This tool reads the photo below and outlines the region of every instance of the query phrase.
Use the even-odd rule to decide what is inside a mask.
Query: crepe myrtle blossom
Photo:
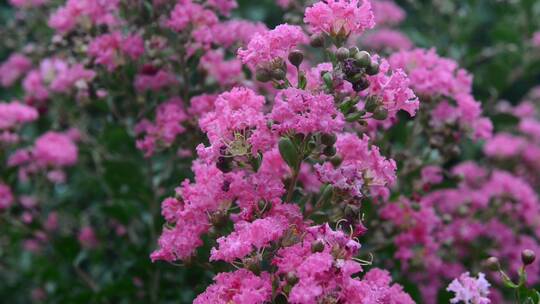
[[[59,33],[64,35],[74,29],[77,25],[94,26],[102,25],[113,26],[117,25],[119,21],[118,11],[120,2],[119,0],[68,0],[65,4],[56,10],[49,18],[48,25]]]
[[[307,37],[301,27],[285,24],[277,26],[275,29],[255,34],[245,48],[238,49],[238,58],[252,69],[260,65],[268,64],[275,60],[280,59],[284,62],[291,51],[300,45],[307,42]]]
[[[479,273],[477,278],[471,277],[469,273],[467,272],[461,275],[460,277],[453,280],[448,287],[447,290],[452,292],[456,295],[449,301],[452,303],[477,304],[487,304],[492,303],[488,297],[490,284],[486,279],[484,273]]]
[[[375,24],[375,18],[371,6],[371,2],[367,0],[326,0],[324,1],[319,1],[306,9],[305,14],[304,21],[313,33],[325,33],[332,36],[342,35],[346,37],[350,34],[362,34],[365,30],[373,28]]]
[[[14,53],[9,56],[7,60],[3,62],[0,66],[0,84],[4,87],[8,87],[12,85],[29,70],[31,69],[32,65],[31,60],[27,57],[18,53]]]

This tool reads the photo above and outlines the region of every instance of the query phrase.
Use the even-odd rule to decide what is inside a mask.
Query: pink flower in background
[[[64,134],[56,132],[50,131],[36,139],[35,146],[32,151],[34,157],[37,163],[43,166],[52,166],[61,167],[74,165],[77,161],[78,155],[78,151],[77,147],[71,138]]]
[[[307,42],[307,37],[299,26],[295,26],[286,24],[278,25],[275,29],[261,33],[256,33],[248,44],[246,48],[242,48],[238,50],[238,58],[245,64],[254,69],[257,65],[267,63],[274,59],[279,58],[286,60],[290,51],[294,49],[299,45]]]
[[[29,58],[23,55],[18,53],[14,53],[5,61],[0,65],[0,85],[7,87],[11,86],[13,84],[31,68],[32,64]]]
[[[225,86],[237,83],[242,79],[243,74],[242,67],[242,63],[237,59],[225,60],[223,50],[212,50],[207,52],[201,57],[200,62],[200,67],[208,72],[210,76],[216,80],[220,85]]]
[[[0,211],[8,208],[13,204],[14,198],[12,193],[10,187],[0,182]]]
[[[388,29],[381,29],[369,33],[364,37],[362,38],[361,43],[367,47],[372,49],[379,50],[407,50],[412,48],[413,44],[407,36],[401,32],[396,30]]]
[[[503,158],[514,157],[520,154],[526,147],[527,143],[525,139],[506,133],[498,133],[492,138],[487,141],[484,146],[484,152],[487,156]]]
[[[414,85],[402,69],[398,68],[393,69],[385,59],[375,58],[373,59],[379,61],[379,73],[373,76],[367,76],[370,83],[368,90],[369,95],[379,96],[382,100],[383,106],[387,109],[390,116],[394,116],[398,111],[403,110],[409,113],[409,115],[414,116],[419,107],[419,100],[411,88]]]
[[[390,0],[372,0],[371,3],[372,3],[373,11],[375,18],[377,26],[390,25],[396,25],[400,23],[405,19],[406,15],[405,11],[394,2]]]
[[[423,183],[428,184],[434,184],[432,185],[439,184],[443,179],[442,168],[438,166],[430,165],[432,166],[427,166],[421,169],[421,178]]]
[[[88,47],[88,52],[89,56],[94,57],[96,62],[97,63],[105,66],[109,71],[113,71],[117,66],[122,64],[126,57],[136,61],[144,52],[144,41],[140,36],[136,34],[124,36],[119,32],[112,32],[114,33],[105,34],[97,37],[92,40]]]
[[[479,273],[477,278],[471,277],[468,272],[461,274],[461,276],[453,280],[448,287],[447,290],[452,292],[456,295],[449,301],[452,303],[477,304],[488,304],[492,302],[488,298],[490,283],[485,279],[485,275],[483,273]]]
[[[91,249],[97,247],[99,243],[99,242],[96,236],[93,228],[89,226],[87,226],[82,228],[79,232],[78,236],[78,240],[81,246],[87,249]]]
[[[239,6],[238,5],[236,1],[237,0],[207,0],[207,4],[213,8],[219,13],[225,16],[229,16],[231,11]]]
[[[258,33],[264,33],[269,29],[262,23],[234,19],[217,23],[207,29],[207,33],[210,40],[206,42],[216,45],[228,48],[237,43],[241,44],[243,46],[247,45],[253,36]],[[194,33],[196,40],[200,42],[206,41],[206,38],[199,38],[195,35],[198,33]]]
[[[64,34],[72,30],[80,23],[90,21],[90,25],[104,25],[113,26],[119,24],[118,15],[118,8],[120,1],[118,0],[68,0],[65,4],[56,10],[49,18],[48,25],[59,33]]]
[[[17,101],[14,101],[10,103],[0,103],[0,130],[13,128],[29,122],[35,121],[38,117],[38,113],[36,109],[32,107],[22,104]]]
[[[136,134],[144,134],[144,138],[137,141],[137,147],[145,152],[145,156],[151,156],[155,151],[156,146],[168,147],[173,144],[179,134],[183,133],[186,129],[181,125],[188,118],[183,107],[183,102],[179,97],[174,97],[163,103],[157,107],[155,123],[145,120],[139,122],[135,128]]]
[[[305,14],[304,22],[309,25],[311,31],[315,33],[322,32],[332,35],[336,35],[342,31],[347,36],[350,34],[361,34],[366,30],[375,27],[375,19],[371,7],[370,1],[366,0],[331,0],[329,1],[320,1],[311,6],[306,9]]]
[[[195,28],[202,26],[209,26],[217,23],[218,19],[214,12],[210,10],[204,8],[202,5],[195,3],[191,0],[179,0],[171,13],[170,18],[166,22],[166,26],[178,32],[184,30],[189,24]]]

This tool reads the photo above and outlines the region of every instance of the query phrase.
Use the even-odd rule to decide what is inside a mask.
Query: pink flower
[[[300,44],[307,42],[307,37],[299,26],[294,26],[286,24],[278,25],[275,29],[261,33],[256,33],[246,47],[238,50],[238,58],[245,64],[246,64],[253,69],[260,64],[268,63],[277,58],[285,60],[290,52]]]
[[[488,304],[492,302],[488,298],[490,283],[485,279],[485,275],[483,273],[479,273],[477,278],[471,277],[468,272],[461,274],[461,276],[453,280],[448,287],[447,290],[455,293],[455,297],[451,299],[451,303],[457,303],[461,301],[466,304]]]
[[[7,87],[11,86],[18,79],[31,68],[32,64],[29,58],[23,55],[16,53],[14,53],[4,62],[0,66],[0,85]]]
[[[385,25],[395,25],[401,23],[405,19],[406,15],[405,11],[391,0],[372,0],[372,4],[373,10],[375,17],[376,23],[378,26]]]
[[[243,75],[242,68],[242,63],[238,59],[226,60],[224,58],[224,53],[222,49],[217,50],[212,50],[207,52],[201,57],[200,62],[200,67],[208,72],[210,76],[216,80],[220,85],[225,86],[237,83],[241,80]]]
[[[273,109],[270,116],[274,123],[271,128],[280,134],[291,132],[300,133],[306,135],[319,132],[324,133],[332,133],[340,131],[343,127],[344,123],[344,119],[342,113],[338,111],[335,106],[333,97],[322,93],[314,94],[301,90],[293,88],[280,91],[276,97]]]
[[[540,47],[540,31],[534,33],[531,41],[533,46],[538,47]]]
[[[117,16],[118,12],[119,0],[68,0],[65,5],[58,9],[50,16],[48,24],[59,33],[64,34],[74,29],[77,24],[83,22],[84,20],[89,21],[91,25],[106,25],[111,26],[115,25],[119,22]]]
[[[305,14],[304,22],[310,26],[311,31],[315,33],[322,32],[332,35],[337,35],[342,32],[347,36],[350,34],[361,34],[367,29],[373,28],[375,24],[375,19],[371,7],[370,1],[366,0],[329,0],[327,1],[320,1],[311,6],[306,9]]]
[[[136,127],[137,134],[144,133],[145,135],[144,139],[138,140],[137,143],[137,147],[145,152],[145,156],[150,156],[154,153],[155,145],[158,144],[164,147],[168,147],[172,145],[179,134],[183,133],[185,129],[182,125],[183,122],[188,119],[183,107],[183,102],[180,98],[176,97],[168,100],[157,108],[155,123],[145,120],[141,121]]]
[[[170,72],[165,70],[161,70],[151,66],[143,66],[142,70],[136,76],[134,83],[134,85],[137,91],[157,91],[161,89],[175,84],[178,82],[174,74]]]
[[[371,49],[378,50],[406,50],[410,49],[413,45],[410,39],[406,35],[399,31],[390,29],[382,29],[375,31],[368,34],[362,39],[362,44]]]
[[[257,219],[251,223],[243,222],[236,222],[234,232],[228,236],[222,237],[217,240],[218,244],[218,248],[212,248],[210,260],[223,260],[227,262],[231,262],[235,260],[243,258],[255,249],[261,249],[267,246],[273,241],[277,241],[288,227],[286,219],[281,217],[270,217],[262,219]]]
[[[193,97],[190,102],[190,106],[187,110],[188,113],[199,118],[205,114],[214,110],[214,104],[217,97],[216,95],[203,94],[198,96]]]
[[[10,129],[23,124],[34,121],[38,118],[38,113],[36,109],[32,107],[22,104],[16,101],[9,103],[0,103],[0,130],[6,129]]]
[[[2,183],[0,183],[0,211],[6,209],[10,206],[11,206],[14,200],[10,187]]]
[[[36,140],[34,149],[32,151],[34,157],[39,164],[43,166],[71,166],[77,162],[78,149],[72,140],[65,134],[49,131]]]
[[[124,58],[128,57],[133,60],[138,59],[144,52],[144,41],[140,36],[135,34],[123,38],[120,32],[112,32],[114,33],[104,34],[95,38],[90,42],[88,49],[88,55],[95,58],[96,63],[106,66],[109,71],[113,71],[118,65],[122,64]]]
[[[195,304],[220,303],[251,304],[262,304],[270,301],[272,293],[272,288],[270,276],[266,273],[262,273],[260,277],[247,270],[241,269],[234,272],[228,273],[221,273],[216,275],[214,279],[215,283],[209,286],[204,293],[200,294],[193,302]]]
[[[214,24],[218,22],[218,18],[211,10],[205,9],[202,5],[192,2],[192,0],[179,0],[175,6],[172,12],[170,18],[166,22],[166,26],[178,32],[184,30],[188,25],[192,25],[195,28],[202,26],[209,26]]]
[[[194,37],[196,41],[207,44],[212,44],[226,48],[230,47],[237,43],[241,44],[243,46],[247,45],[253,36],[258,33],[263,33],[268,30],[263,23],[257,23],[244,20],[238,20],[235,19],[217,23],[212,26],[207,28],[203,31],[194,33]],[[200,35],[204,33],[206,35]]]

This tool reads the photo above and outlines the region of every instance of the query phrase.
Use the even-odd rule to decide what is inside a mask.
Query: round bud
[[[231,163],[228,158],[223,157],[219,157],[216,163],[216,167],[221,171],[224,173],[228,173],[228,172],[232,171],[231,164]]]
[[[351,47],[349,50],[350,56],[354,57],[354,56],[360,52],[361,51],[357,48],[359,47]]]
[[[312,243],[311,248],[312,253],[316,253],[324,251],[325,246],[323,242],[321,240],[317,240]]]
[[[354,122],[361,119],[364,114],[360,112],[356,112],[354,113],[348,114],[346,117],[346,121],[349,122]]]
[[[369,75],[377,75],[375,74],[379,73],[379,64],[375,62],[371,62],[366,68],[366,73]]]
[[[336,152],[336,148],[333,146],[326,146],[323,150],[323,154],[329,157],[331,157],[335,155],[337,151]]]
[[[303,61],[304,57],[303,53],[299,50],[294,50],[289,53],[288,59],[291,64],[296,67],[299,67],[300,65]]]
[[[285,278],[288,284],[290,285],[294,285],[298,283],[299,279],[293,272],[288,272]]]
[[[367,97],[364,109],[368,112],[372,113],[377,109],[380,104],[379,99],[377,96],[372,96],[374,95]]]
[[[356,59],[356,63],[361,67],[367,68],[371,63],[371,57],[369,53],[365,51],[359,51],[359,52],[355,54],[354,58]]]
[[[536,256],[534,251],[529,249],[526,249],[521,252],[521,258],[524,265],[528,265],[532,264],[535,260]]]
[[[497,257],[489,257],[485,262],[485,268],[491,271],[496,271],[500,270],[500,263]]]
[[[353,88],[356,92],[360,92],[368,88],[370,84],[368,80],[366,78],[362,78],[354,83],[353,84]]]
[[[263,82],[267,82],[271,80],[272,76],[269,70],[268,70],[264,68],[257,68],[256,71],[256,80],[265,83]]]
[[[376,109],[373,113],[373,118],[377,120],[385,120],[388,116],[388,110],[385,108],[381,106],[380,106],[376,108]]]
[[[331,146],[335,144],[337,140],[337,136],[333,133],[325,133],[321,135],[321,141],[324,145],[329,146]]]
[[[345,59],[349,58],[350,54],[350,53],[349,49],[344,47],[340,47],[336,52],[335,54],[337,59],[340,61],[344,61]]]
[[[272,77],[277,80],[281,80],[285,79],[286,75],[285,71],[281,69],[274,69],[272,72]]]
[[[311,46],[316,48],[323,47],[324,45],[325,40],[323,35],[322,33],[318,33],[311,36],[310,43]]]
[[[331,164],[335,167],[339,167],[343,161],[343,160],[340,156],[336,155],[330,159]]]

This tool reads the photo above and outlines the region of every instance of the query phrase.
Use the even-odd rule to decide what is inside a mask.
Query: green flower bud
[[[526,249],[521,252],[521,257],[522,261],[525,266],[532,264],[535,260],[536,257],[535,252],[529,249]]]
[[[286,76],[286,74],[284,70],[282,69],[274,69],[272,72],[272,77],[277,80],[284,80]]]
[[[359,47],[351,47],[349,50],[350,56],[352,57],[354,57],[361,51],[357,48]]]
[[[335,155],[337,151],[335,147],[333,146],[328,146],[323,149],[323,154],[329,157],[331,157]]]
[[[298,152],[295,146],[292,142],[289,137],[284,137],[282,138],[281,138],[278,144],[278,149],[279,147],[280,154],[283,159],[289,166],[291,168],[296,170],[298,166],[299,162],[299,159]]]
[[[296,67],[299,67],[300,65],[303,61],[304,57],[303,53],[299,50],[294,50],[289,53],[288,59],[291,64]]]
[[[322,33],[318,33],[311,36],[310,43],[311,46],[316,48],[323,47],[325,43],[324,35]]]
[[[375,62],[371,62],[369,65],[366,69],[366,73],[369,75],[377,75],[375,74],[379,73],[379,64]]]
[[[354,57],[358,66],[366,68],[371,65],[371,57],[369,53],[365,51],[358,51],[360,52],[356,53]]]
[[[499,271],[500,269],[500,263],[497,257],[489,257],[485,262],[485,268],[491,271]]]
[[[288,272],[285,278],[288,284],[292,286],[298,283],[299,279],[293,272]]]
[[[321,141],[324,145],[329,146],[330,146],[334,145],[337,140],[337,136],[333,133],[325,133],[321,135]]]
[[[385,108],[381,106],[378,106],[373,113],[373,118],[377,120],[385,120],[388,116],[388,110]]]
[[[350,54],[350,50],[344,47],[340,47],[336,52],[335,54],[337,59],[340,61],[344,61],[345,59],[349,58]]]

